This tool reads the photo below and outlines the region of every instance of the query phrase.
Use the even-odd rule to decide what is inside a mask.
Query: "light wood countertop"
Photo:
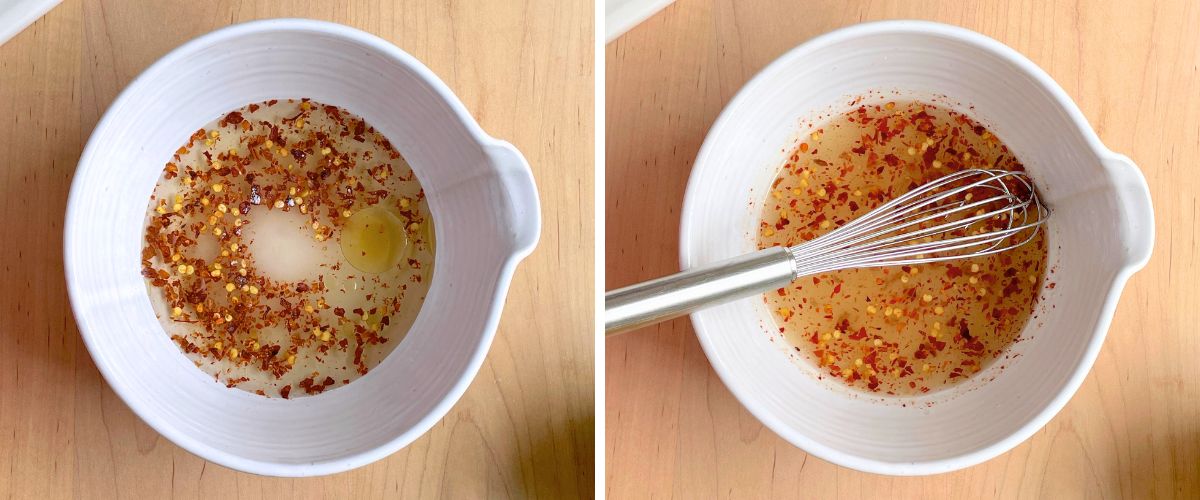
[[[4,272],[0,294],[0,498],[426,498],[567,498],[592,494],[594,486],[593,298],[594,15],[591,1],[442,2],[371,0],[340,2],[261,1],[158,1],[67,0],[0,49],[0,214],[0,268]],[[386,38],[424,62],[454,90],[487,132],[516,144],[532,164],[541,197],[544,221],[540,246],[517,270],[494,345],[476,379],[456,407],[424,437],[380,462],[344,474],[299,480],[258,477],[207,463],[165,440],[136,417],[102,380],[81,341],[68,307],[62,263],[62,224],[69,183],[84,144],[102,113],[125,85],[159,57],[185,41],[228,24],[267,17],[307,17],[344,23]]]
[[[1157,244],[1150,265],[1128,282],[1095,368],[1066,408],[1033,438],[996,459],[962,471],[929,477],[905,478],[878,476],[838,467],[804,453],[767,430],[737,402],[711,369],[685,318],[606,341],[606,489],[611,498],[1200,498],[1200,291],[1198,196],[1200,187],[1200,4],[1181,0],[1149,2],[976,2],[680,0],[606,47],[606,289],[611,289],[678,270],[678,225],[685,184],[699,146],[717,114],[747,80],[783,52],[816,35],[861,21],[908,18],[941,21],[975,30],[1014,47],[1050,73],[1081,108],[1106,145],[1133,158],[1149,181],[1156,213]]]

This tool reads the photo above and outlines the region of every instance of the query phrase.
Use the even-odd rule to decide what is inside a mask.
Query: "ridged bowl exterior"
[[[540,226],[538,198],[529,167],[516,148],[485,135],[451,91],[421,63],[384,40],[344,26],[311,20],[279,19],[240,24],[205,35],[174,50],[144,72],[115,101],[96,128],[80,160],[71,189],[65,227],[66,276],[75,317],[89,351],[110,386],[147,424],[180,446],[204,458],[232,468],[264,475],[303,476],[339,472],[377,460],[407,445],[431,427],[457,401],[477,371],[491,343],[514,267],[536,244]],[[437,250],[430,291],[409,334],[382,363],[358,381],[317,396],[293,399],[267,398],[223,386],[195,367],[165,335],[151,308],[139,263],[148,199],[165,163],[192,132],[229,111],[261,100],[302,97],[344,107],[376,127],[406,157],[426,192],[435,223]]]
[[[1129,159],[1106,150],[1067,94],[1028,59],[996,41],[957,27],[919,21],[893,21],[858,25],[823,35],[788,52],[750,81],[728,105],[708,133],[689,180],[681,226],[681,259],[684,269],[753,251],[759,214],[776,172],[802,133],[801,120],[821,122],[820,116],[849,110],[851,97],[867,95],[866,104],[893,99],[924,99],[965,112],[989,126],[1023,161],[1053,211],[1048,227],[1052,289],[1044,289],[1037,313],[1011,351],[1015,356],[950,389],[915,398],[881,398],[855,392],[832,380],[817,380],[816,368],[792,359],[761,296],[693,313],[695,331],[714,369],[736,397],[769,428],[798,447],[834,463],[874,473],[913,475],[944,472],[980,463],[1014,447],[1042,427],[1072,396],[1096,359],[1124,282],[1147,262],[1153,243],[1153,215],[1146,181]]]

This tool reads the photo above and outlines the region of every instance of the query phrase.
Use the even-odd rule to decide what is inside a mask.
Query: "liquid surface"
[[[1024,246],[998,254],[948,262],[911,266],[844,270],[800,279],[787,287],[764,295],[781,333],[793,348],[825,374],[867,392],[907,396],[935,391],[967,379],[999,358],[1017,339],[1032,314],[1047,260],[1044,230]],[[759,248],[795,245],[818,237],[924,183],[961,169],[980,168],[1024,171],[1024,167],[993,134],[964,115],[919,102],[896,102],[859,107],[814,130],[795,150],[778,175],[763,210],[758,236]]]
[[[424,193],[406,162],[388,141],[358,117],[336,107],[307,100],[282,100],[253,104],[230,113],[193,134],[168,163],[149,203],[142,267],[152,302],[165,330],[197,366],[226,385],[268,396],[294,397],[313,394],[352,382],[377,364],[396,347],[413,323],[428,289],[434,254],[432,223]]]

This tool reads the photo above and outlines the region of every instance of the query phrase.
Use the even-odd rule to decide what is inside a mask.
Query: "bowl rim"
[[[212,447],[175,428],[141,403],[131,389],[113,383],[114,378],[107,364],[98,362],[96,342],[86,322],[79,320],[89,315],[80,308],[81,300],[75,278],[80,272],[70,258],[72,248],[78,246],[71,229],[79,225],[80,210],[73,207],[89,187],[81,185],[79,173],[93,163],[98,145],[96,141],[102,131],[113,126],[115,111],[136,101],[139,94],[167,69],[206,47],[247,35],[270,32],[288,32],[326,35],[353,42],[404,67],[431,88],[449,106],[453,116],[492,160],[497,152],[514,155],[528,172],[528,163],[513,145],[487,135],[452,90],[431,70],[417,59],[387,40],[355,28],[331,22],[299,18],[276,18],[250,21],[226,26],[193,38],[165,54],[131,80],[111,103],[93,129],[79,159],[68,195],[64,226],[63,258],[68,297],[78,330],[88,352],[107,384],[140,419],[170,441],[198,457],[232,469],[259,475],[286,477],[303,477],[325,475],[346,471],[372,463],[399,451],[429,431],[459,400],[478,373],[494,339],[509,286],[518,263],[532,252],[539,238],[541,224],[540,201],[535,188],[530,190],[532,213],[532,236],[527,244],[515,246],[502,262],[487,310],[483,329],[464,370],[451,388],[431,410],[406,431],[361,452],[305,463],[276,462],[247,458]]]
[[[1012,64],[1052,97],[1067,114],[1090,148],[1104,165],[1133,164],[1127,158],[1107,149],[1076,104],[1049,74],[1014,49],[990,37],[962,27],[922,20],[890,20],[855,24],[818,35],[785,52],[751,78],[725,106],[714,122],[697,154],[686,188],[680,226],[680,266],[685,269],[701,264],[693,252],[693,224],[697,224],[699,182],[697,172],[702,168],[721,168],[705,164],[714,147],[713,133],[727,126],[735,109],[748,100],[769,78],[818,49],[853,39],[888,34],[916,35],[949,39],[993,54]],[[1130,258],[1116,272],[1106,294],[1097,323],[1080,361],[1071,376],[1047,405],[1008,436],[975,450],[955,456],[935,460],[911,462],[890,462],[845,452],[810,439],[794,430],[757,403],[753,392],[731,385],[734,368],[723,363],[700,310],[691,314],[690,319],[696,336],[706,356],[720,379],[746,409],[777,435],[808,453],[835,464],[866,472],[900,476],[928,475],[953,471],[982,463],[1008,451],[1025,441],[1044,426],[1065,406],[1081,385],[1092,367],[1106,336],[1120,295],[1129,277],[1149,262],[1149,250]],[[1140,170],[1132,167],[1132,175],[1140,185],[1134,187],[1138,194],[1149,200],[1148,186]],[[1151,222],[1145,230],[1151,247],[1154,239],[1152,206],[1145,215]]]

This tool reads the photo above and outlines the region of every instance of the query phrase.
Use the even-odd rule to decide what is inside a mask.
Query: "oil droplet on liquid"
[[[340,244],[344,256],[351,265],[363,272],[377,274],[384,272],[398,264],[400,260],[407,252],[410,243],[401,220],[388,209],[378,206],[372,206],[354,213],[340,230]]]

